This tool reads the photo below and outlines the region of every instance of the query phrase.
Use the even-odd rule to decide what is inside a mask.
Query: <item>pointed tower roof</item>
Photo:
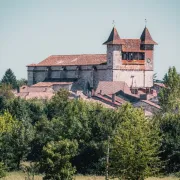
[[[148,27],[145,27],[140,38],[141,40],[141,44],[152,44],[157,45],[157,44],[152,38],[150,34],[148,29],[146,28]]]
[[[121,39],[118,33],[116,28],[114,26],[109,36],[108,40],[103,43],[104,45],[111,44],[124,44],[123,40]]]

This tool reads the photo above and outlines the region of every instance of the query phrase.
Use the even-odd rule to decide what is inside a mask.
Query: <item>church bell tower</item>
[[[140,38],[141,42],[141,48],[140,46],[141,50],[143,50],[145,53],[145,69],[148,70],[153,70],[154,68],[154,45],[157,45],[157,43],[153,40],[149,31],[147,28],[148,27],[145,27]]]
[[[121,63],[122,65],[122,45],[124,44],[122,39],[120,37],[118,33],[116,28],[114,26],[110,34],[108,39],[103,44],[103,45],[107,45],[107,65],[109,78],[106,80],[113,81],[117,81],[118,79],[118,72],[117,72],[120,68]]]

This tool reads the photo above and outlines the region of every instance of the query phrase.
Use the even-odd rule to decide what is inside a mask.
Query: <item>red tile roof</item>
[[[160,109],[162,108],[158,105],[148,100],[141,100],[146,103],[159,109]]]
[[[157,44],[152,38],[150,34],[148,29],[146,28],[148,27],[145,27],[140,38],[141,40],[141,44],[150,44],[154,45],[152,44],[157,45]]]
[[[131,93],[129,88],[127,84],[125,82],[121,81],[100,81],[96,90],[96,94],[97,94],[101,92],[102,95],[106,94],[107,95],[114,94],[118,92],[118,91],[122,91],[126,93]]]
[[[53,55],[47,58],[41,62],[35,65],[38,66],[64,66],[81,65],[96,65],[106,63],[106,54],[84,54],[80,55]],[[32,65],[27,65],[30,66]]]
[[[165,84],[161,83],[155,83],[153,84],[160,87],[164,87],[162,88],[166,87]]]
[[[124,42],[120,37],[118,33],[116,28],[114,26],[111,32],[109,37],[106,42],[102,43],[105,45],[110,44],[124,44]]]
[[[83,65],[96,65],[103,64],[107,62],[106,54],[82,54],[80,55],[53,55],[47,58],[41,62],[37,64],[32,64],[28,65],[28,67],[39,66],[73,66],[78,65],[76,66]],[[121,44],[122,46],[122,51],[125,52],[145,52],[145,50],[141,50],[141,44],[157,44],[152,38],[150,34],[148,29],[145,27],[140,39],[121,39],[118,33],[116,28],[114,27],[112,30],[110,35],[108,39],[104,44]],[[125,69],[137,69],[130,66],[128,67],[121,67]],[[144,70],[144,68],[142,65],[139,69]]]
[[[28,66],[32,67],[37,65],[33,63],[28,65]]]
[[[47,89],[44,87],[35,87],[31,86],[31,87],[26,86],[22,86],[20,89],[21,94],[22,93],[25,92],[23,93],[28,92],[45,92]]]
[[[31,86],[32,87],[50,87],[54,85],[68,85],[73,83],[71,82],[40,82]]]
[[[128,102],[123,99],[117,96],[115,96],[115,100],[117,103],[124,104]],[[106,96],[112,100],[112,95],[104,95]]]
[[[54,95],[54,93],[52,92],[29,92],[29,94],[24,98],[27,99],[35,99],[33,98],[42,99],[51,99]]]
[[[98,94],[94,96],[97,97],[100,99],[104,100],[105,103],[110,103],[110,105],[120,106],[122,104],[117,102],[111,102],[113,101],[99,94]]]
[[[125,52],[145,52],[145,51],[140,49],[141,40],[139,39],[123,39],[124,43],[124,45],[122,45],[122,51]]]

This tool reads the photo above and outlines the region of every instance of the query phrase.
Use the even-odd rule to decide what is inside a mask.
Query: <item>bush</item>
[[[3,163],[1,161],[0,164],[0,178],[7,176],[6,175],[6,169]]]

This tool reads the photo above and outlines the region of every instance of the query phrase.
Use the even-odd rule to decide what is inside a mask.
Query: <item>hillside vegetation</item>
[[[180,171],[180,76],[173,66],[165,76],[164,81],[166,87],[161,90],[159,96],[159,102],[162,108],[160,112],[156,114],[151,118],[145,117],[143,109],[134,108],[132,104],[125,104],[115,110],[105,108],[98,104],[86,102],[82,100],[70,100],[68,97],[70,93],[62,89],[56,93],[51,100],[41,100],[35,99],[27,100],[19,98],[13,96],[11,89],[17,83],[10,84],[16,80],[13,76],[3,77],[3,80],[0,86],[0,178],[6,176],[6,173],[23,170],[33,176],[33,174],[44,174],[44,179],[71,180],[77,174],[89,174],[93,177],[76,177],[80,179],[85,178],[96,178],[92,175],[107,176],[128,180],[143,180],[149,177],[154,177],[160,174],[174,174],[178,175]],[[23,175],[15,174],[12,176],[7,176],[7,178],[15,178],[20,179]],[[8,80],[13,77],[13,81]],[[8,74],[13,74],[8,71]],[[26,161],[30,163],[25,164]]]

